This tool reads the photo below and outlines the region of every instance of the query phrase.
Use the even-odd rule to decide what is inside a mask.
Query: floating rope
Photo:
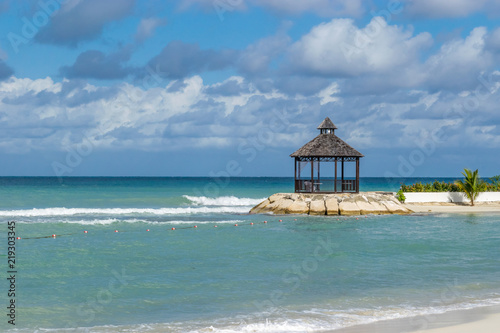
[[[18,240],[24,239],[23,240],[33,239],[56,238],[70,236],[80,234],[78,233],[70,233],[66,234],[53,234],[49,236],[27,237],[16,237],[17,241]],[[234,224],[235,227],[252,226],[255,224],[267,224],[268,222],[269,221],[265,220],[261,222],[251,222],[247,224]],[[195,226],[177,227],[173,227],[170,229],[171,231],[193,229],[198,229],[198,225],[193,225]],[[121,231],[116,229],[115,228],[114,233],[118,233],[129,232],[127,231]],[[344,217],[342,218],[337,218],[337,221],[343,220],[347,218]],[[83,233],[85,234],[89,234],[88,230],[84,230]],[[218,228],[218,225],[213,225],[214,228]],[[146,233],[150,231],[150,229],[146,229]],[[281,219],[277,221],[280,222],[284,222]],[[355,220],[359,220],[358,216]],[[365,216],[366,219],[369,216]],[[295,222],[298,219],[294,219]]]
[[[79,233],[70,233],[68,234],[53,234],[49,236],[26,237],[16,237],[17,241],[22,239],[24,240],[33,239],[56,238],[61,237],[70,236],[78,234]],[[196,229],[199,227],[196,225],[192,226],[180,227],[173,227],[172,226],[171,231],[187,229]],[[120,231],[116,229],[115,228],[114,233],[119,233],[126,232],[128,231]],[[246,226],[246,224],[234,224],[234,226]],[[85,234],[89,234],[88,230],[84,230],[83,233]],[[263,224],[267,224],[268,222],[266,221],[264,221],[259,223]],[[253,226],[255,222],[252,222],[247,225],[252,226]],[[219,225],[213,225],[216,229]],[[146,229],[146,233],[150,231],[150,229]],[[279,220],[280,223],[283,220]]]

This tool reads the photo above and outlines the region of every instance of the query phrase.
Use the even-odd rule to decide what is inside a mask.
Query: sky
[[[320,133],[316,128],[326,116],[337,126],[336,134],[366,156],[361,161],[361,177],[459,177],[463,168],[478,169],[481,176],[500,175],[500,0],[403,0],[399,1],[323,0],[40,0],[10,1],[0,1],[0,176],[293,176],[293,161],[289,155]]]

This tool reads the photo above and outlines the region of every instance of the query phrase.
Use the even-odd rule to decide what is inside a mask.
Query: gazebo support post
[[[314,185],[313,187],[314,181],[314,158],[311,158],[311,193],[314,192]]]
[[[317,176],[317,180],[319,184],[320,181],[320,162],[318,159],[318,163]]]
[[[298,189],[297,186],[297,162],[298,158],[295,158],[294,161],[295,161],[294,166],[294,183],[295,191],[296,193]]]
[[[341,187],[341,191],[344,192],[345,188],[344,190],[344,157],[342,157],[341,160],[341,183],[342,183]]]
[[[335,177],[334,184],[334,192],[337,193],[337,157],[335,157],[335,174],[334,179]]]
[[[360,186],[359,181],[360,179],[359,174],[359,170],[360,162],[359,157],[356,157],[356,193],[359,193],[359,188]]]

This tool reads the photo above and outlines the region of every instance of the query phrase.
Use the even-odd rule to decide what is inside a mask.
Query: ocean
[[[0,331],[12,332],[321,332],[394,318],[408,318],[409,328],[424,328],[435,319],[434,314],[500,303],[500,215],[476,214],[397,215],[348,217],[248,215],[249,209],[275,192],[293,192],[293,178],[127,178],[89,177],[75,178],[27,177],[4,177],[0,179],[1,267],[2,317]],[[434,178],[397,179],[361,178],[361,191],[397,191],[401,182],[434,181]],[[15,232],[14,253],[8,251],[8,232]],[[15,300],[14,325],[9,324],[10,302]],[[8,267],[12,255],[16,258],[14,266]],[[7,296],[13,287],[15,296]],[[437,178],[448,182],[454,178]],[[411,318],[416,315],[423,315],[417,320]],[[13,283],[7,279],[14,274]]]

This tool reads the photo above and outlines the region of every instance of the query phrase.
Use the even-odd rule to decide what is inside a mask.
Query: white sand
[[[439,203],[410,203],[404,204],[405,207],[411,210],[416,213],[500,213],[500,202],[489,202],[487,203],[476,203],[475,206],[471,206],[468,204]]]
[[[472,322],[449,326],[445,327],[426,330],[421,332],[430,333],[496,333],[500,332],[500,314],[493,314],[485,317],[485,318]]]
[[[496,333],[500,332],[500,306],[491,306],[465,310],[452,311],[442,314],[416,317],[382,321],[371,324],[354,326],[338,330],[331,331],[331,333],[394,333],[411,332],[434,333]]]

